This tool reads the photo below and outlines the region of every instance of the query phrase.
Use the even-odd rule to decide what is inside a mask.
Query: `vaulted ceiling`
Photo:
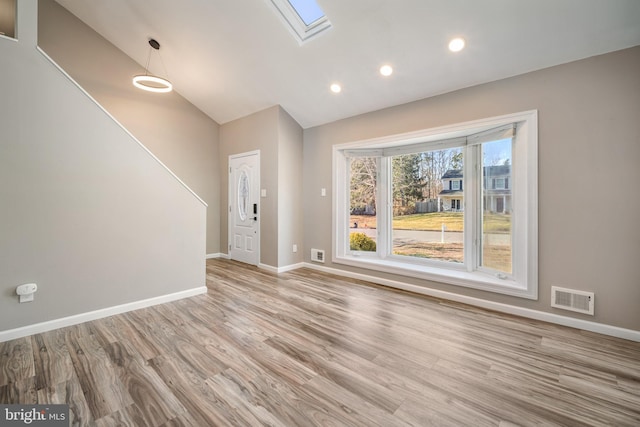
[[[640,44],[640,0],[318,0],[333,26],[321,35],[300,46],[269,0],[56,0],[62,5],[144,67],[149,51],[148,38],[156,38],[161,44],[160,54],[165,66],[152,63],[151,71],[161,75],[166,73],[178,92],[221,125],[278,103],[305,128],[447,92]],[[454,54],[446,48],[449,40],[457,35],[465,38],[467,45],[463,51]],[[394,74],[385,78],[378,73],[380,66],[388,63],[394,67]],[[330,92],[329,85],[338,81],[344,89],[338,95]]]

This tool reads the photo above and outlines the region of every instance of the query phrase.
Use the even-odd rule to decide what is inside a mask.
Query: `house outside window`
[[[460,165],[456,165],[460,168],[452,169],[448,169],[441,177],[442,182],[444,183],[443,188],[438,194],[438,205],[440,211],[447,211],[464,210],[464,205],[461,201],[463,197],[463,171]]]
[[[502,165],[494,165],[485,167],[483,174],[483,202],[484,210],[490,212],[506,214],[510,213],[512,209],[512,192],[508,185],[511,180],[511,164],[504,164]]]
[[[334,146],[334,171],[335,205],[333,262],[524,297],[537,299],[537,113],[532,111],[391,137]]]

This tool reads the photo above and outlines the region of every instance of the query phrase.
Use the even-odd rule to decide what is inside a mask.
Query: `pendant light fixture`
[[[150,47],[144,75],[137,75],[133,77],[133,85],[141,89],[152,92],[163,93],[171,92],[173,87],[170,81],[164,78],[148,74],[149,64],[153,50],[157,50],[161,63],[162,61],[159,53],[160,45],[155,39],[150,39],[149,42]],[[162,63],[163,67],[164,69],[164,63]],[[166,68],[165,73],[166,75]]]

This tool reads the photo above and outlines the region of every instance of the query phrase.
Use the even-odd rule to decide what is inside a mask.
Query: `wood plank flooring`
[[[32,336],[0,344],[0,403],[69,403],[73,425],[92,426],[527,426],[536,425],[589,426],[640,426],[640,344],[402,292],[305,269],[276,275],[224,259],[207,261],[208,294]]]

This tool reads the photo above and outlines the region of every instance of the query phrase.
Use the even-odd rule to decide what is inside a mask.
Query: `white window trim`
[[[517,113],[413,132],[341,144],[333,145],[333,163],[332,262],[345,265],[401,275],[531,299],[538,299],[538,196],[537,172],[538,168],[537,145],[538,136],[537,110]],[[435,261],[429,262],[391,255],[382,257],[375,253],[351,252],[348,247],[349,219],[348,211],[349,201],[348,187],[344,181],[347,174],[346,150],[368,149],[382,150],[414,143],[427,144],[431,142],[455,138],[514,122],[519,123],[517,137],[519,143],[514,144],[512,175],[510,185],[513,190],[513,208],[517,215],[514,219],[512,236],[514,249],[513,269],[517,276],[508,277],[480,268],[470,272],[464,265]],[[474,197],[464,196],[464,211],[473,210]],[[391,229],[384,233],[378,229],[378,240],[387,242],[390,237]],[[465,229],[474,234],[477,227],[472,221],[465,221]],[[467,166],[472,167],[472,162],[465,161],[465,176],[475,176],[472,170],[466,170]],[[384,194],[379,194],[378,200],[381,207],[388,204]],[[471,248],[465,245],[465,259],[469,259]],[[380,209],[384,222],[387,209]],[[430,149],[441,149],[437,144]],[[385,173],[384,168],[380,168],[380,173]],[[467,186],[467,191],[474,187]]]
[[[308,25],[304,22],[293,6],[289,2],[288,0],[267,0],[277,10],[278,14],[283,20],[286,26],[294,36],[300,45],[304,44],[307,41],[315,36],[331,27],[331,23],[326,15]]]

